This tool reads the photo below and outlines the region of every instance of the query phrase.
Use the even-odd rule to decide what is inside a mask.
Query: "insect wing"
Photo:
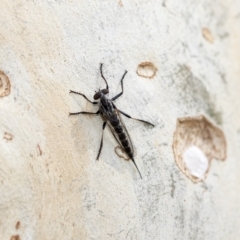
[[[126,133],[128,141],[129,141],[129,145],[132,150],[133,156],[135,156],[135,149],[130,136],[128,131],[125,125],[123,120],[122,119],[120,112],[119,112],[117,108],[116,111],[120,120],[120,121],[125,133]]]
[[[129,147],[130,147],[133,153],[133,155],[135,155],[134,153],[134,149],[131,138],[122,119],[120,114],[118,110],[116,109],[115,111],[118,116],[119,122],[120,120],[120,125],[123,129],[123,131],[126,135],[127,139],[129,143]],[[123,151],[124,151],[124,147],[121,142],[118,135],[114,129],[111,125],[109,121],[107,121],[107,123],[114,137]]]

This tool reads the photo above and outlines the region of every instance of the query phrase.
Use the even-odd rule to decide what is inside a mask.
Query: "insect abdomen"
[[[122,145],[123,149],[128,156],[128,157],[132,159],[133,157],[133,152],[130,146],[127,135],[124,131],[124,127],[121,126],[120,120],[119,120],[117,115],[114,115],[111,119],[110,121],[111,125],[114,129],[118,136],[118,138]]]

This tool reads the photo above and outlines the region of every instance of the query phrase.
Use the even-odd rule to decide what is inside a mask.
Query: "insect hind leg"
[[[106,126],[106,122],[104,122],[102,128],[102,134],[100,146],[96,160],[98,160],[102,149],[103,141],[103,136],[104,130]]]
[[[73,115],[84,114],[97,115],[101,112],[99,111],[95,112],[97,113],[89,112],[79,112],[71,113],[70,111],[69,116]]]
[[[154,124],[151,123],[147,121],[141,119],[137,119],[132,117],[124,112],[118,109],[119,112],[125,116],[131,119],[139,121],[145,123],[154,127]]]

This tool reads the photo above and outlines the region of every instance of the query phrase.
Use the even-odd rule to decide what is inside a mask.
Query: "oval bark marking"
[[[128,156],[127,157],[125,153],[120,146],[116,146],[115,149],[115,153],[121,158],[123,158],[128,161],[129,160],[130,160]]]
[[[41,156],[43,153],[41,148],[39,144],[37,144],[37,156]]]
[[[151,79],[152,78],[156,75],[156,71],[158,70],[154,65],[153,63],[149,62],[143,62],[138,65],[136,73],[140,76],[142,77]]]
[[[2,138],[8,141],[11,141],[13,139],[13,135],[11,133],[5,132],[4,133],[4,137]]]
[[[6,74],[2,71],[0,69],[0,97],[3,97],[9,95],[10,93],[11,86],[10,81]]]
[[[20,228],[20,222],[19,220],[16,224],[15,228],[18,229]]]
[[[211,31],[207,28],[202,28],[202,35],[208,42],[213,43],[214,41],[214,37]]]
[[[13,235],[11,238],[11,240],[20,240],[20,236],[18,235]]]

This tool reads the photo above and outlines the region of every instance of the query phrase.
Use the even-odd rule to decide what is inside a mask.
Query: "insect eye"
[[[109,90],[108,89],[104,89],[102,90],[101,90],[103,94],[105,94],[109,93]]]
[[[97,92],[94,96],[95,101],[96,100],[100,98],[101,94],[101,92]]]

